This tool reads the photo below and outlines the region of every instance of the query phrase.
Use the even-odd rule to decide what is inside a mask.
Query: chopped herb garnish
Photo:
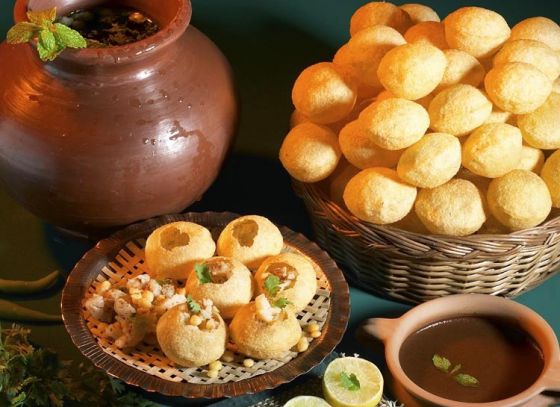
[[[271,274],[266,277],[266,278],[264,282],[264,288],[269,295],[270,296],[275,296],[278,292],[280,289],[279,285],[280,283],[280,278],[275,275]]]
[[[356,391],[360,389],[360,382],[356,375],[354,373],[348,374],[345,372],[341,372],[340,375],[341,386],[350,391]]]
[[[446,358],[435,353],[432,359],[433,365],[439,370],[447,374],[452,377],[459,384],[466,387],[478,387],[479,383],[478,379],[468,374],[462,373],[456,373],[461,370],[462,366],[461,364],[456,364],[450,372],[449,369],[451,367],[452,363]]]
[[[287,298],[283,297],[277,299],[273,302],[273,306],[279,308],[283,309],[284,308],[291,303]]]
[[[478,387],[479,385],[479,381],[474,377],[468,374],[458,374],[454,376],[455,381],[461,385],[467,387]]]
[[[210,272],[209,267],[205,264],[196,264],[195,267],[195,272],[197,276],[200,283],[200,284],[204,284],[211,283],[213,282],[211,273]]]
[[[201,308],[200,304],[196,301],[189,295],[186,298],[186,302],[190,312],[195,313],[195,314],[200,313],[201,309]]]

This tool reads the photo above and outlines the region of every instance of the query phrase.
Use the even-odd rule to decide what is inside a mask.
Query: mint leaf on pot
[[[434,354],[432,361],[435,367],[440,370],[446,373],[448,373],[451,366],[451,362],[446,358],[437,354]]]
[[[57,40],[57,42],[63,44],[67,47],[76,48],[86,48],[87,44],[86,40],[82,37],[80,33],[70,28],[63,24],[59,23],[55,23],[54,26],[56,30],[54,31],[54,35]]]
[[[458,374],[454,376],[455,381],[461,385],[467,387],[478,387],[479,385],[479,380],[474,377],[468,374]]]
[[[50,61],[54,59],[60,52],[54,35],[51,31],[45,30],[41,30],[39,35],[39,39],[37,48],[40,56],[42,60]]]
[[[47,23],[51,23],[55,21],[56,17],[56,7],[52,7],[54,8],[44,10],[32,11],[27,11],[27,17],[30,22],[40,25],[47,28]]]
[[[33,23],[29,22],[22,22],[12,27],[8,32],[6,38],[8,43],[12,44],[16,44],[25,43],[30,41],[37,36],[41,29],[41,27]]]

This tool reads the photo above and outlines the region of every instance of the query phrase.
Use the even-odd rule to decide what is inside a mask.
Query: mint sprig
[[[211,273],[210,272],[209,267],[205,264],[196,264],[195,267],[195,272],[200,283],[200,284],[204,284],[211,283],[213,282]]]
[[[56,15],[56,7],[51,9],[36,11],[27,11],[28,22],[21,22],[12,27],[7,34],[7,42],[10,44],[17,44],[26,43],[33,40],[36,40],[39,57],[44,61],[53,61],[65,48],[85,48],[87,43],[80,33],[60,23],[55,23]]]
[[[341,372],[339,378],[340,378],[341,386],[350,391],[356,391],[360,389],[360,382],[356,375],[353,373],[349,374],[345,372]]]
[[[432,362],[435,367],[439,370],[447,374],[452,377],[459,384],[465,387],[478,387],[479,383],[478,379],[468,374],[462,373],[458,373],[461,369],[463,365],[459,364],[455,365],[449,372],[449,370],[452,365],[451,361],[444,357],[437,354],[434,354],[432,358]]]

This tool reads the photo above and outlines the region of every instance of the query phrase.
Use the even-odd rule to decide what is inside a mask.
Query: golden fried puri
[[[330,199],[340,207],[344,207],[345,206],[343,198],[344,189],[351,178],[358,173],[361,169],[355,167],[347,162],[346,160],[341,160],[337,168],[326,181],[328,182],[329,193]]]
[[[404,35],[404,37],[408,43],[412,43],[422,41],[426,41],[432,45],[442,50],[449,48],[445,36],[444,25],[440,22],[429,21],[425,22],[422,22],[415,25],[408,29]]]
[[[456,84],[466,84],[478,87],[482,82],[486,73],[484,68],[476,58],[469,54],[463,51],[454,49],[445,49],[444,53],[447,60],[447,65],[442,79],[436,90],[439,91]]]
[[[299,125],[290,130],[290,131],[284,140],[280,149],[280,160],[285,168],[293,178],[303,182],[315,182],[320,181],[326,178],[335,170],[341,155],[340,149],[336,135],[329,128],[308,122]]]
[[[478,7],[463,7],[449,14],[444,20],[446,39],[450,47],[464,51],[479,59],[490,57],[500,48],[509,37],[510,33],[510,29],[504,18],[496,12],[486,9]]]
[[[239,352],[250,357],[258,359],[279,359],[285,356],[293,346],[295,346],[301,337],[302,331],[299,322],[291,309],[282,309],[270,322],[262,319],[256,307],[256,302],[253,302],[243,307],[237,312],[230,325],[230,334],[231,338],[237,347]]]
[[[396,166],[403,151],[401,150],[387,150],[378,146],[373,140],[360,122],[357,120],[347,124],[341,131],[339,135],[339,140],[341,151],[350,164],[358,168],[363,169],[373,167],[387,167],[391,168]]]
[[[385,54],[380,63],[377,71],[379,80],[385,88],[398,97],[412,100],[416,100],[428,95],[438,86],[443,77],[447,63],[444,53],[439,49],[424,40],[416,43],[402,45],[394,48]]]
[[[198,264],[206,269],[209,273],[201,276],[197,274],[196,269],[192,270],[186,283],[186,290],[195,300],[200,301],[205,298],[212,300],[214,305],[218,308],[222,317],[226,319],[231,319],[240,307],[250,302],[253,296],[253,286],[252,275],[248,268],[239,261],[233,258],[225,257],[213,257]],[[205,276],[210,277],[211,281],[206,281]]]
[[[197,367],[205,365],[219,359],[223,354],[225,350],[226,340],[226,327],[216,308],[213,309],[212,316],[212,320],[215,321],[215,328],[211,329],[201,329],[200,326],[190,325],[189,320],[190,316],[189,309],[187,304],[180,304],[165,312],[158,322],[156,330],[157,338],[160,347],[164,354],[172,361],[179,366],[192,367]]]
[[[354,79],[351,74],[331,63],[324,62],[312,65],[302,71],[295,82],[292,91],[292,100],[295,108],[311,121],[318,124],[330,124],[342,119],[349,114],[354,106],[357,97],[356,84]]]
[[[430,119],[426,110],[420,104],[401,98],[390,98],[372,104],[363,110],[358,119],[359,124],[366,132],[371,139],[380,147],[389,150],[399,150],[408,147],[418,141],[425,133],[430,123]]]
[[[433,188],[445,183],[454,177],[459,170],[461,165],[461,146],[459,140],[454,136],[443,133],[432,133],[426,135],[419,141],[404,151],[398,163],[397,172],[400,178],[410,184],[422,188]]]
[[[238,260],[250,269],[255,270],[267,257],[279,254],[283,247],[283,238],[281,232],[271,221],[264,217],[256,215],[246,215],[238,218],[229,223],[223,230],[220,235],[217,242],[217,253],[221,256],[232,257]]]
[[[494,66],[501,65],[510,62],[522,62],[532,65],[543,72],[551,81],[555,81],[560,74],[560,59],[557,53],[544,43],[532,40],[522,39],[507,42],[494,58]]]
[[[560,94],[556,93],[551,93],[549,97],[543,105],[529,114],[521,115],[517,117],[517,123],[523,135],[524,141],[531,146],[540,149],[556,149],[560,148]]]
[[[373,26],[379,25],[392,27],[401,33],[404,33],[412,24],[410,17],[405,11],[390,3],[386,2],[370,2],[357,9],[352,16],[350,22],[350,33],[352,37],[361,30]]]
[[[480,90],[470,85],[460,84],[455,84],[443,90],[437,94],[430,104],[428,109],[431,122],[430,127],[437,132],[441,132],[459,136],[466,135],[485,122],[491,114],[492,108],[492,104]]]
[[[548,188],[551,195],[553,207],[560,208],[560,150],[557,150],[547,159],[543,167],[541,172],[541,176]]]
[[[506,174],[517,167],[521,159],[522,151],[522,138],[521,131],[516,127],[503,123],[492,123],[482,125],[471,134],[463,145],[462,156],[462,163],[465,168],[478,175],[489,178],[496,178]]]
[[[146,261],[151,277],[157,279],[186,279],[190,271],[195,263],[202,261],[213,256],[216,249],[216,246],[209,231],[204,227],[194,223],[188,222],[173,222],[160,227],[153,231],[148,238],[146,242],[145,253]]]
[[[491,101],[501,109],[516,114],[527,114],[539,108],[546,100],[550,94],[552,89],[552,81],[543,73],[532,65],[521,62],[509,62],[495,67],[489,71],[485,78],[485,89]]]
[[[490,184],[487,197],[489,207],[493,215],[497,218],[499,222],[513,231],[520,230],[533,227],[543,222],[547,217],[551,210],[552,203],[550,193],[545,182],[537,175],[531,171],[523,170],[514,170],[501,177],[494,179]]]
[[[545,161],[545,157],[543,151],[539,149],[527,145],[523,145],[522,148],[521,158],[518,164],[515,169],[519,169],[526,170],[534,172],[538,174],[540,173]]]
[[[313,265],[310,260],[300,254],[292,253],[281,253],[281,254],[267,258],[261,265],[255,274],[255,282],[259,293],[264,294],[273,302],[279,298],[286,298],[289,302],[288,306],[296,313],[304,309],[310,302],[313,298],[317,290],[317,276]],[[278,288],[268,289],[266,283],[270,276],[274,276],[279,280]]]
[[[546,44],[555,51],[560,51],[560,28],[557,23],[546,17],[531,17],[533,18],[528,18],[518,23],[512,28],[510,40],[527,39],[538,41]]]
[[[406,42],[402,35],[393,28],[381,25],[377,25],[362,30],[351,38],[349,42],[340,48],[336,53],[333,61],[335,65],[343,67],[353,74],[360,84],[373,90],[374,94],[378,92],[383,88],[377,76],[377,71],[380,61],[387,52],[397,46],[405,44]]]
[[[415,207],[416,214],[429,231],[435,234],[441,234],[457,236],[465,236],[476,232],[482,226],[486,219],[481,191],[471,182],[463,179],[454,179],[433,189],[423,189],[419,192]]]
[[[395,171],[387,168],[378,167],[364,170],[359,173],[349,181],[344,192],[344,200],[349,211],[359,219],[377,224],[387,224],[397,222],[406,216],[411,210],[415,200],[417,192],[415,187],[408,184],[401,180]]]
[[[406,12],[407,12],[410,17],[412,24],[416,24],[422,22],[428,21],[432,21],[439,22],[440,18],[434,10],[427,6],[420,4],[414,3],[410,3],[399,6]]]
[[[491,114],[487,119],[484,124],[493,123],[506,123],[514,125],[516,124],[515,116],[512,113],[501,110],[498,106],[493,105]]]

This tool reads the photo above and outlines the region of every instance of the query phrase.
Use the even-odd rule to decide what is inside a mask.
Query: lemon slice
[[[380,402],[383,392],[383,377],[380,371],[375,364],[363,359],[354,357],[346,357],[342,358],[337,358],[328,365],[323,378],[323,392],[326,399],[333,407],[371,407],[375,406]],[[348,381],[344,382],[342,376],[352,379],[350,387]],[[356,378],[360,385],[356,385]]]
[[[323,399],[318,397],[310,396],[299,396],[289,400],[283,407],[331,407],[329,403],[328,403]]]

